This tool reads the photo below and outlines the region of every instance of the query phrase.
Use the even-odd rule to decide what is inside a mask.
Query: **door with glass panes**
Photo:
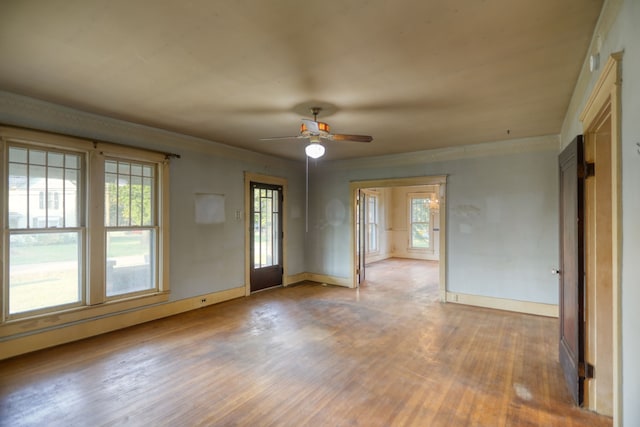
[[[282,205],[283,195],[281,186],[261,183],[251,182],[251,194],[250,253],[250,290],[253,292],[281,285],[283,276],[282,249],[283,236],[282,225]]]

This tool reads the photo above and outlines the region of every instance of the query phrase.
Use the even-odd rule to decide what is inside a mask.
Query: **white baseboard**
[[[289,285],[305,281],[310,281],[327,284],[341,286],[351,288],[353,287],[351,279],[347,278],[305,272],[293,275],[287,276],[284,281],[284,286],[289,286]]]
[[[286,276],[283,282],[283,286],[287,286],[307,280],[310,280],[307,278],[308,274],[309,273],[298,273],[298,274]]]
[[[446,302],[496,309],[536,315],[550,317],[558,317],[559,310],[558,305],[507,299],[458,293],[446,292]]]
[[[0,343],[0,360],[38,350],[82,339],[177,314],[244,296],[246,288],[242,287],[212,293],[126,312],[62,326],[47,330],[13,338],[9,337]]]
[[[333,276],[311,273],[306,273],[306,280],[314,281],[315,282],[352,288],[353,286],[351,279]]]

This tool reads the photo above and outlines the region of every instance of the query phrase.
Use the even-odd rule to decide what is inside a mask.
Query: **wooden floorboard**
[[[557,361],[557,319],[439,303],[437,262],[390,259],[367,266],[367,282],[357,290],[308,283],[265,291],[240,299],[0,362],[0,426],[108,426],[125,425],[176,426],[207,425],[236,426],[611,426],[611,420],[573,407]]]

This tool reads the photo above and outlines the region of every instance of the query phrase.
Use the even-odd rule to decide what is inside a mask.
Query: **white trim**
[[[350,278],[345,278],[334,276],[312,273],[305,273],[306,280],[316,282],[322,284],[327,284],[345,287],[352,288],[354,287]]]
[[[559,310],[557,304],[550,304],[516,300],[491,297],[451,292],[446,292],[446,302],[479,307],[509,311],[535,315],[549,317],[553,317],[557,318]]]

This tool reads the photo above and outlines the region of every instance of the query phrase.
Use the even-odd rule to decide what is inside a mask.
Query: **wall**
[[[435,175],[447,175],[447,216],[448,232],[447,291],[557,305],[557,278],[549,273],[558,263],[557,176],[558,137],[541,137],[503,142],[374,158],[323,163],[312,170],[310,224],[306,250],[308,271],[343,278],[352,278],[351,251],[352,236],[349,220],[349,181]],[[343,220],[328,222],[326,214],[329,206],[340,206],[345,212]]]
[[[640,156],[637,144],[640,140],[640,58],[640,0],[616,0],[606,2],[595,32],[590,52],[599,51],[601,64],[605,64],[610,53],[624,51],[622,62],[621,138],[622,186],[622,226],[621,281],[622,377],[622,425],[629,426],[640,425],[640,366],[637,362],[640,351],[640,310],[636,307],[640,301],[640,231],[638,216],[640,209]],[[575,91],[562,129],[561,140],[562,146],[567,145],[576,134],[582,133],[582,126],[578,118],[598,78],[599,72],[590,73],[586,61]]]

